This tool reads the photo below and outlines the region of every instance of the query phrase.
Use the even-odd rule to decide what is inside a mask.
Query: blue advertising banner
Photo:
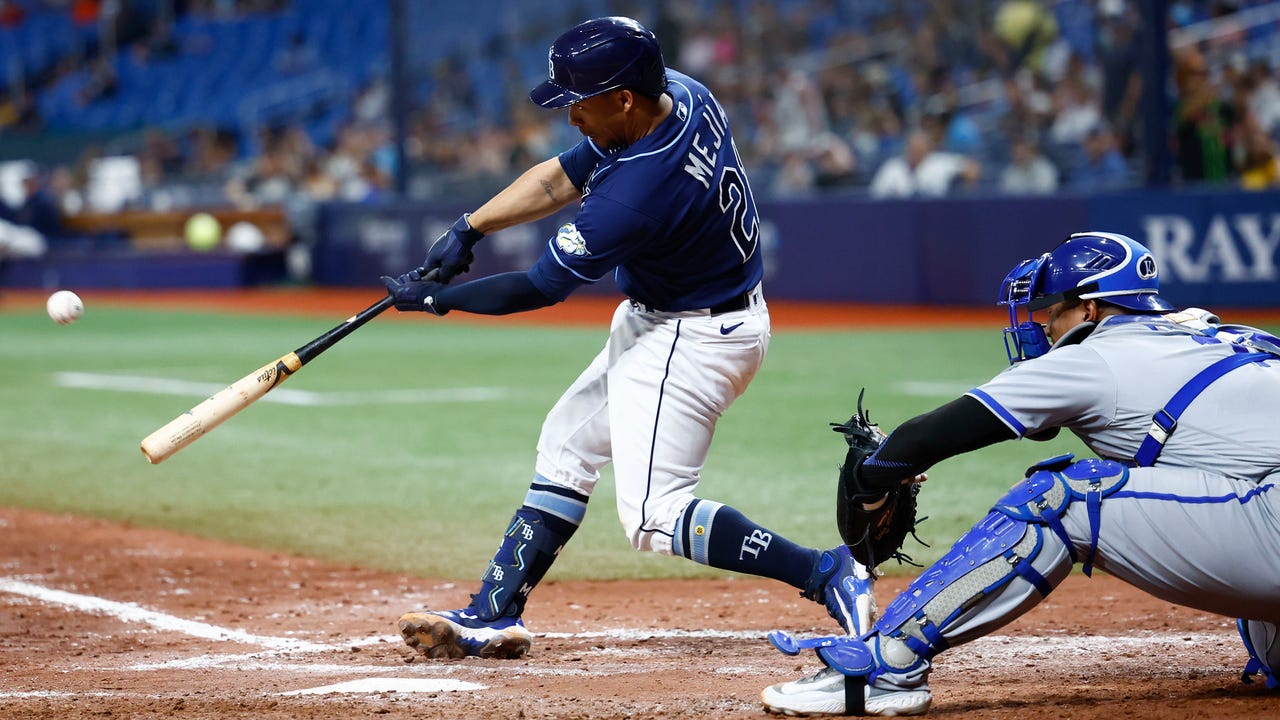
[[[1280,307],[1280,196],[1274,193],[1154,191],[1095,196],[875,201],[863,198],[775,201],[760,203],[767,297],[794,300],[972,306],[993,304],[1003,276],[1020,260],[1042,254],[1071,232],[1098,230],[1126,233],[1151,248],[1161,266],[1164,293],[1177,305],[1213,307]],[[431,242],[464,211],[460,206],[406,205],[330,205],[322,213],[313,263],[315,281],[327,285],[372,285],[381,274],[399,274],[421,262]],[[559,225],[573,219],[572,207],[555,217],[492,234],[477,247],[473,276],[529,268]],[[616,286],[608,279],[578,292],[617,294]]]
[[[1150,248],[1160,264],[1162,293],[1177,305],[1208,307],[1280,307],[1280,194],[1272,192],[1252,193],[1231,192],[1203,193],[1182,192],[1175,195],[1164,193],[1146,193],[1109,197],[1094,197],[1090,202],[1089,218],[1094,226],[1127,234]]]

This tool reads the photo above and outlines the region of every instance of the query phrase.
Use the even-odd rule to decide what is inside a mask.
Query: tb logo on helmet
[[[648,97],[658,97],[664,92],[667,82],[665,66],[656,36],[634,19],[623,17],[606,17],[586,21],[567,31],[553,42],[548,55],[548,79],[530,91],[530,100],[544,108],[562,108],[602,93],[621,88],[628,88]]]

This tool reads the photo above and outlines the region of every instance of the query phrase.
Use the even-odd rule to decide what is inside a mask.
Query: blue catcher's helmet
[[[562,108],[590,97],[619,88],[629,88],[650,97],[659,97],[665,90],[667,83],[665,66],[656,36],[637,21],[624,17],[606,17],[586,21],[565,32],[550,47],[548,61],[548,79],[530,91],[530,100],[545,108]]]
[[[1168,312],[1176,309],[1159,296],[1158,268],[1150,251],[1143,245],[1124,235],[1102,232],[1072,234],[1052,251],[1034,259],[1024,260],[1009,273],[1003,282],[998,303],[1009,307],[1010,325],[1005,331],[1006,348],[1011,363],[1040,356],[1051,348],[1043,325],[1033,321],[1032,313],[1063,301],[1095,299],[1140,312]],[[1026,311],[1026,320],[1020,319],[1023,307]]]

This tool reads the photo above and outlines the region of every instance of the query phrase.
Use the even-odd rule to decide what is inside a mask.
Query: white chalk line
[[[343,693],[418,692],[432,693],[437,692],[475,692],[487,689],[485,685],[459,680],[432,678],[366,678],[330,685],[278,693],[284,696]]]
[[[378,404],[456,403],[496,401],[507,396],[509,392],[505,388],[479,386],[459,388],[317,392],[283,387],[274,389],[259,401],[298,406],[348,406]],[[228,385],[165,378],[68,371],[54,373],[53,381],[58,387],[206,398],[224,389]]]
[[[143,624],[159,630],[174,632],[202,639],[232,642],[288,652],[322,652],[334,650],[334,646],[295,639],[256,635],[241,630],[219,627],[206,623],[179,618],[175,616],[144,608],[136,604],[113,601],[98,597],[53,589],[12,578],[0,578],[0,591],[30,598],[52,605],[56,605],[96,614],[109,616],[125,622]]]
[[[185,619],[124,602],[49,588],[16,578],[0,578],[0,591],[49,604],[105,616],[202,639],[256,646],[264,650],[250,653],[204,654],[196,657],[130,665],[123,669],[137,671],[166,670],[194,670],[231,666],[240,671],[296,672],[309,675],[392,675],[404,672],[402,666],[304,662],[276,659],[300,654],[349,653],[353,647],[400,642],[399,636],[366,637],[338,644],[312,642],[298,639],[255,634]],[[966,654],[1035,658],[1048,656],[1071,657],[1081,654],[1138,651],[1147,654],[1163,649],[1230,642],[1232,633],[1145,631],[1127,635],[1049,636],[990,636],[965,644]],[[595,631],[542,633],[541,637],[552,639],[613,640],[619,642],[678,639],[689,640],[725,639],[764,642],[765,631],[610,628]],[[408,687],[399,692],[478,691],[486,686],[433,678],[376,677],[282,694],[373,693]],[[572,676],[610,675],[610,668],[587,669],[542,667],[524,663],[516,668],[465,667],[468,674]],[[603,647],[591,652],[626,662],[627,656],[653,656],[654,649]],[[57,691],[0,691],[0,698],[59,697]],[[454,674],[458,669],[447,663],[417,671],[439,675]],[[749,672],[750,668],[733,669]]]

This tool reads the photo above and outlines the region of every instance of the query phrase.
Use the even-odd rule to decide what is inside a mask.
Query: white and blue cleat
[[[532,635],[518,617],[503,617],[492,620],[483,620],[469,608],[460,610],[415,612],[404,614],[397,622],[405,643],[427,657],[441,659],[470,657],[512,659],[523,657],[531,647]]]
[[[869,632],[877,611],[873,591],[874,577],[868,569],[853,558],[847,546],[841,545],[823,552],[804,595],[809,598],[824,603],[829,613],[850,636],[861,636]]]

